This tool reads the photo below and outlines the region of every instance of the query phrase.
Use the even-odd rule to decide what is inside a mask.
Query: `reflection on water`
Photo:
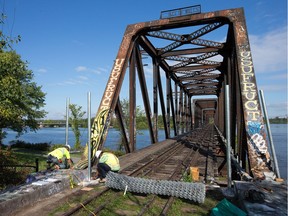
[[[281,175],[281,177],[287,179],[287,124],[271,124],[271,131],[276,154]],[[37,131],[37,133],[31,132],[24,134],[16,140],[20,140],[31,143],[42,143],[44,142],[54,144],[65,144],[66,131],[63,127],[61,128],[42,128]],[[110,127],[104,146],[113,150],[118,149],[121,137],[119,131]],[[150,145],[150,136],[148,130],[140,130],[136,137],[137,144],[136,145],[136,149],[140,149]],[[6,138],[2,142],[7,145],[11,141],[16,139],[17,133],[10,130],[5,130],[8,134]],[[81,127],[81,136],[80,140],[82,146],[85,146],[88,140],[87,129]],[[68,136],[68,143],[72,146],[74,146],[75,140],[74,135],[71,129],[69,129]],[[159,141],[165,140],[164,130],[159,130]]]

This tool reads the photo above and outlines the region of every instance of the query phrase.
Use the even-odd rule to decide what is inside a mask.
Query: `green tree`
[[[45,104],[45,93],[42,92],[41,87],[32,81],[34,76],[32,71],[28,70],[27,63],[22,61],[20,56],[14,51],[5,51],[0,49],[0,87],[1,91],[0,98],[0,144],[5,135],[2,129],[7,128],[17,131],[19,136],[29,128],[35,132],[38,128],[37,119],[45,118],[46,112],[42,108]]]
[[[3,27],[5,23],[5,19],[7,18],[5,14],[2,12],[0,15],[0,26],[2,26],[2,29],[0,32],[0,51],[9,49],[12,50],[12,45],[13,43],[17,43],[21,41],[21,36],[19,35],[15,38],[13,38],[9,36],[5,35],[2,30],[3,30],[4,29]]]
[[[80,139],[81,135],[79,127],[80,127],[82,121],[82,117],[86,114],[86,112],[81,110],[82,108],[82,107],[75,104],[71,104],[70,103],[69,108],[71,112],[71,116],[69,117],[69,121],[71,125],[71,127],[75,137],[75,143],[74,148],[76,149],[80,149],[81,147]]]

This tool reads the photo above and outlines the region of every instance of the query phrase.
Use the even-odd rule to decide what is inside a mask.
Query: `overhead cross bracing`
[[[259,98],[243,8],[233,9],[168,18],[128,25],[118,52],[95,119],[92,126],[91,135],[91,142],[93,150],[93,163],[95,159],[95,151],[102,148],[106,138],[111,119],[115,113],[119,121],[123,136],[125,150],[127,153],[136,151],[136,90],[136,77],[138,77],[139,86],[146,115],[151,144],[158,142],[158,118],[161,111],[166,139],[189,132],[208,123],[214,124],[225,137],[227,136],[225,129],[227,117],[224,103],[229,100],[231,131],[231,145],[233,154],[237,156],[240,166],[257,179],[275,178],[272,166],[266,140],[266,135]],[[120,94],[126,73],[129,80],[129,124],[125,123],[120,101]],[[82,159],[75,167],[81,168],[87,167],[87,150]],[[229,98],[225,100],[225,86],[229,86]],[[152,73],[153,81],[148,83],[147,78]],[[149,60],[152,67],[145,67]],[[200,95],[204,101],[197,101]],[[137,102],[140,99],[138,93]],[[211,99],[215,102],[210,104]]]

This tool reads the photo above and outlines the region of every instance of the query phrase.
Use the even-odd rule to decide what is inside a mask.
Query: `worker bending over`
[[[54,150],[48,154],[47,162],[48,164],[48,170],[49,168],[51,169],[53,168],[58,170],[59,169],[69,169],[67,168],[73,169],[73,164],[70,155],[70,145],[66,145],[63,147],[61,147]]]
[[[107,152],[102,152],[101,150],[97,150],[99,151],[96,151],[96,156],[99,160],[98,164],[97,165],[98,177],[100,178],[100,182],[105,182],[106,180],[106,176],[109,171],[116,172],[117,172],[120,170],[120,166],[119,159],[113,153]]]

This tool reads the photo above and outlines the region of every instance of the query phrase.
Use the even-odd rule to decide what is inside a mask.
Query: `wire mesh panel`
[[[182,182],[163,180],[156,180],[140,178],[136,177],[132,177],[111,172],[106,175],[107,180],[105,184],[107,187],[125,191],[133,192],[138,193],[153,194],[169,196],[177,197],[187,199],[196,202],[200,203],[204,203],[206,192],[204,183],[194,183]]]

